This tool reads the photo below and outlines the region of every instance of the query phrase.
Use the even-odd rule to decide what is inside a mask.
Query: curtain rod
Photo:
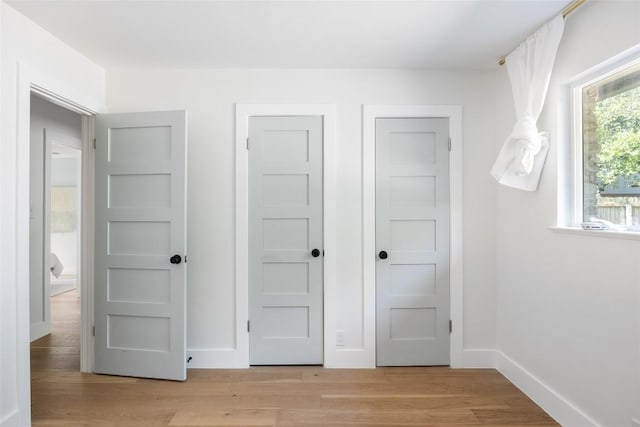
[[[565,18],[574,11],[586,1],[587,0],[576,0],[573,2],[564,9],[563,8],[562,14],[563,18]],[[505,57],[501,57],[497,65],[501,66],[505,64]]]

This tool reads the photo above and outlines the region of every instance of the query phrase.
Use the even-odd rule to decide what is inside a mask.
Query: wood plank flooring
[[[31,344],[32,375],[32,410],[33,426],[119,426],[168,426],[175,427],[198,426],[302,426],[306,427],[369,426],[554,426],[559,425],[495,370],[454,370],[447,368],[382,368],[371,370],[334,370],[317,367],[262,367],[243,370],[211,370],[189,369],[186,383],[85,374],[79,374],[79,299],[74,292],[55,296],[52,305],[53,333]]]

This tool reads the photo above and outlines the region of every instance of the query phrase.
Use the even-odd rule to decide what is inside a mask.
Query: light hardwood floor
[[[52,304],[53,334],[32,343],[32,408],[33,426],[132,426],[303,426],[307,427],[336,426],[553,426],[557,425],[550,417],[495,370],[452,370],[448,368],[381,368],[373,370],[331,370],[318,367],[262,367],[243,370],[209,370],[189,369],[186,383],[85,374],[79,374],[79,301],[76,293],[66,293],[55,297]]]

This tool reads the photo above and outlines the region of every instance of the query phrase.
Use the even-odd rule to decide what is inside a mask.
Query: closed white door
[[[436,118],[386,118],[376,120],[376,246],[377,366],[449,365],[450,356],[449,303],[449,152],[448,119]]]
[[[257,365],[323,364],[323,316],[322,149],[322,117],[291,117],[250,117],[249,122],[249,301],[250,364]]]
[[[186,144],[186,111],[101,115],[96,120],[95,202],[96,210],[95,237],[95,373],[179,380],[186,380],[186,187],[185,176]]]

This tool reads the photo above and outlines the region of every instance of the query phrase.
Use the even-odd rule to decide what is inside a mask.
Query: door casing
[[[249,334],[247,330],[247,322],[249,317],[248,240],[248,173],[249,169],[247,143],[250,117],[271,116],[323,116],[323,237],[325,254],[323,267],[324,293],[323,333],[324,337],[324,367],[342,366],[336,350],[335,332],[336,328],[336,219],[335,215],[336,197],[335,146],[335,106],[326,104],[236,104],[236,234],[236,287],[236,347],[234,353],[233,366],[237,368],[249,367]]]
[[[451,335],[451,367],[476,366],[489,366],[493,364],[490,353],[485,357],[466,360],[463,345],[463,302],[462,179],[462,107],[453,105],[431,106],[365,105],[362,110],[363,124],[362,191],[363,213],[363,300],[362,347],[346,349],[336,348],[336,297],[337,293],[336,276],[336,230],[335,105],[321,105],[236,104],[236,145],[236,345],[232,352],[233,358],[228,365],[240,368],[249,366],[249,356],[247,326],[248,306],[248,157],[246,146],[248,131],[248,117],[255,116],[299,115],[324,115],[324,238],[325,244],[324,287],[324,366],[344,368],[376,368],[375,313],[375,119],[379,117],[448,117],[452,144],[450,171],[450,206],[451,246],[450,250],[451,316],[453,323],[453,331]]]
[[[80,340],[80,372],[93,373],[93,339],[92,328],[94,323],[93,308],[94,230],[94,152],[93,148],[94,130],[94,116],[98,113],[98,109],[92,106],[90,101],[76,101],[69,97],[61,95],[62,91],[55,91],[54,86],[40,80],[41,76],[32,69],[21,65],[31,80],[31,85],[21,88],[37,95],[48,101],[81,115],[81,160],[82,168],[80,180],[81,190],[80,217],[80,262],[79,266],[81,323]],[[25,125],[30,128],[30,122]]]
[[[367,350],[369,366],[375,367],[376,337],[376,297],[375,293],[376,263],[375,181],[376,177],[375,152],[375,119],[380,118],[449,118],[449,134],[451,139],[450,168],[450,311],[453,328],[451,333],[450,354],[450,367],[457,368],[469,365],[464,361],[463,332],[463,221],[462,176],[463,169],[462,152],[462,107],[453,105],[396,106],[386,105],[365,105],[363,109],[363,282],[371,286],[364,286],[364,346]]]
[[[16,194],[16,234],[15,245],[6,250],[15,253],[16,291],[16,338],[17,344],[16,355],[17,407],[15,415],[21,425],[30,425],[31,421],[30,373],[29,300],[29,274],[29,216],[30,194],[29,190],[30,112],[30,97],[33,92],[48,101],[82,115],[81,130],[83,147],[82,160],[82,215],[81,236],[83,249],[81,263],[81,372],[91,372],[93,360],[91,326],[93,322],[92,302],[93,298],[93,235],[93,200],[92,196],[93,182],[93,116],[104,108],[104,99],[97,99],[74,86],[63,83],[58,77],[19,61],[18,66],[17,97],[16,176],[15,190]]]

